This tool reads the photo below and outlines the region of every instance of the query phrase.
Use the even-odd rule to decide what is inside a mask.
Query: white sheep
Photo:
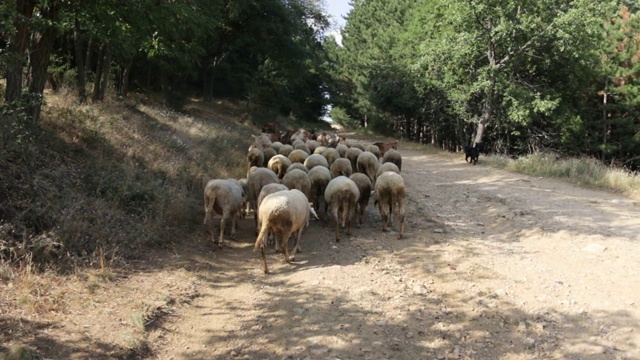
[[[305,167],[310,170],[315,167],[318,166],[322,166],[328,168],[329,168],[329,166],[326,158],[320,154],[312,154],[305,160],[304,165]]]
[[[405,206],[405,197],[406,193],[405,184],[402,176],[394,172],[388,171],[383,173],[379,176],[375,185],[376,202],[383,220],[383,231],[387,232],[387,226],[391,226],[393,214],[397,213],[399,218],[400,228],[398,239],[402,239],[404,230]]]
[[[283,143],[276,141],[271,144],[270,147],[276,151],[276,153],[279,153],[280,148],[283,146]]]
[[[206,225],[211,221],[213,216],[217,213],[221,214],[222,218],[220,224],[220,236],[217,244],[219,248],[223,248],[224,233],[225,227],[229,220],[231,220],[231,238],[235,239],[237,224],[237,218],[239,217],[244,198],[242,186],[235,182],[225,179],[215,179],[208,182],[205,187],[204,192],[204,201],[205,213],[204,224]],[[213,240],[216,244],[215,237],[213,234]]]
[[[291,151],[288,156],[289,160],[293,163],[299,162],[300,163],[304,163],[306,159],[307,159],[309,155],[304,150],[298,149],[294,149],[296,150]]]
[[[345,158],[349,160],[351,163],[353,171],[357,171],[357,160],[358,156],[364,151],[358,148],[354,147],[350,147],[345,153]]]
[[[265,197],[271,194],[276,192],[289,190],[285,185],[277,183],[271,183],[263,186],[258,197],[257,202],[257,210],[256,217],[260,216],[259,215],[260,207]],[[279,245],[276,241],[276,251],[279,247]],[[259,220],[258,218],[258,223],[260,223]],[[270,240],[268,243],[271,244]]]
[[[249,149],[247,155],[248,167],[251,168],[252,166],[263,167],[264,165],[264,154],[262,150],[256,147]]]
[[[373,153],[379,159],[382,157],[380,151],[379,147],[376,145],[367,145],[364,150]]]
[[[307,154],[311,154],[310,149],[305,143],[300,143],[298,144],[292,146],[294,146],[294,150],[302,150]]]
[[[349,148],[347,145],[343,144],[338,144],[335,148],[338,152],[340,156],[340,157],[344,158],[346,152]]]
[[[383,173],[387,171],[391,171],[400,174],[400,171],[396,164],[395,164],[391,162],[388,162],[381,165],[380,166],[376,174],[376,178],[378,177]]]
[[[278,154],[270,159],[267,165],[268,168],[277,174],[278,178],[281,179],[284,177],[289,166],[291,166],[291,161],[284,155]]]
[[[309,170],[301,163],[299,163],[295,162],[297,163],[292,163],[287,170],[286,174],[287,173],[293,170],[300,170],[306,172],[304,173],[308,173]]]
[[[329,169],[323,166],[316,166],[311,169],[308,174],[311,185],[310,191],[308,200],[312,202],[315,209],[319,214],[323,214],[323,220],[326,220],[327,208],[328,208],[327,203],[324,198],[325,191],[328,184],[331,180],[331,174]],[[324,212],[321,212],[321,205],[324,204]]]
[[[313,140],[307,140],[306,145],[307,145],[310,152],[308,153],[311,154],[315,153],[315,149],[319,147],[320,145],[317,141]]]
[[[336,159],[330,167],[330,171],[333,179],[338,176],[342,176],[349,177],[353,172],[352,168],[351,163],[348,159],[342,158],[338,158],[340,159]]]
[[[372,190],[372,184],[369,178],[365,174],[359,173],[355,173],[350,176],[350,179],[354,181],[360,192],[360,195],[357,201],[357,207],[356,212],[358,219],[359,226],[363,225],[364,219],[364,213],[367,206],[369,202]]]
[[[375,186],[375,176],[380,165],[377,157],[371,152],[366,151],[361,153],[358,157],[357,162],[357,171],[364,174],[368,176],[374,186]]]
[[[247,186],[247,200],[254,212],[254,221],[256,225],[256,232],[258,222],[257,215],[257,199],[263,186],[273,183],[280,183],[280,180],[275,172],[267,168],[252,168],[248,175]]]
[[[278,151],[278,153],[282,155],[287,156],[294,150],[292,145],[287,144],[283,144]]]
[[[315,154],[321,154],[328,148],[324,146],[319,146],[315,148],[314,153]]]
[[[309,178],[306,172],[299,169],[295,169],[286,173],[282,180],[282,184],[286,186],[290,189],[297,189],[304,193],[308,198],[310,191],[311,186]]]
[[[322,153],[322,154],[327,160],[329,167],[332,165],[335,160],[340,158],[340,156],[338,152],[335,148],[326,148]]]
[[[356,208],[356,203],[360,195],[359,190],[354,181],[344,176],[338,176],[330,181],[325,190],[325,200],[329,206],[333,218],[335,222],[335,234],[336,242],[340,242],[339,226],[347,227],[347,235],[351,236],[351,221]]]
[[[274,149],[270,147],[268,147],[263,150],[264,159],[262,167],[267,167],[269,160],[276,155],[277,155],[277,151]]]
[[[400,152],[394,149],[390,149],[384,153],[383,158],[383,163],[387,163],[390,162],[395,164],[401,172],[402,162],[402,158]]]
[[[293,190],[281,191],[268,195],[264,198],[260,208],[259,216],[260,220],[260,231],[256,239],[254,251],[261,250],[261,255],[264,274],[269,273],[266,261],[266,251],[265,247],[267,236],[270,230],[275,236],[281,247],[284,254],[285,262],[289,263],[295,260],[295,254],[300,251],[300,240],[303,230],[309,223],[310,215],[316,216],[305,195],[294,188]],[[296,241],[291,256],[289,256],[288,247],[288,241],[293,233],[296,233]]]

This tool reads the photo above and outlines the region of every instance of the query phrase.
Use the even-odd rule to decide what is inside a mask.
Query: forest
[[[62,86],[73,87],[80,103],[102,101],[107,93],[120,99],[130,92],[162,92],[167,105],[179,109],[190,97],[239,99],[275,115],[281,115],[318,122],[330,108],[330,117],[348,127],[366,127],[383,134],[430,144],[456,152],[464,146],[482,143],[484,151],[517,156],[548,150],[564,156],[584,155],[636,171],[640,165],[640,121],[639,117],[640,29],[637,3],[632,1],[555,0],[549,1],[473,0],[456,1],[438,0],[354,0],[339,42],[329,34],[330,22],[321,0],[139,0],[14,0],[0,4],[1,25],[0,69],[5,76],[3,122],[17,121],[37,126],[45,86],[55,90]]]

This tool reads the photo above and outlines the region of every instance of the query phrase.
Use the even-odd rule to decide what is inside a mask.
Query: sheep
[[[311,154],[310,149],[306,144],[302,143],[301,143],[294,146],[294,150],[301,150],[305,152],[307,154]]]
[[[292,135],[291,136],[290,140],[292,144],[296,140],[301,140],[304,142],[308,140],[310,135],[310,133],[306,130],[301,128],[298,130]]]
[[[280,180],[275,172],[268,168],[253,168],[248,175],[247,186],[247,199],[254,213],[254,221],[256,225],[256,232],[258,222],[257,215],[257,199],[263,186],[273,183],[279,183]]]
[[[349,149],[345,144],[338,144],[336,147],[336,149],[338,152],[340,156],[340,157],[344,158],[345,156],[346,151]]]
[[[285,155],[278,154],[270,159],[267,166],[270,169],[275,173],[276,173],[278,178],[281,179],[284,177],[289,166],[291,166],[291,162]]]
[[[300,238],[305,227],[309,224],[310,214],[315,216],[315,213],[311,207],[305,195],[294,188],[293,190],[282,191],[271,194],[265,197],[261,205],[259,214],[260,222],[260,231],[256,239],[254,251],[260,250],[264,274],[269,273],[266,261],[265,241],[269,231],[273,232],[280,243],[284,256],[285,262],[289,263],[295,260],[295,254],[300,251]],[[296,233],[296,240],[291,256],[289,256],[288,247],[288,240],[293,233]]]
[[[312,154],[305,160],[304,165],[308,170],[310,170],[315,167],[318,166],[322,166],[328,168],[329,168],[328,162],[327,161],[325,157],[320,154]]]
[[[307,197],[309,196],[311,184],[307,173],[299,169],[295,169],[285,175],[282,180],[282,184],[286,186],[290,189],[297,189],[304,193]]]
[[[327,203],[324,198],[325,191],[328,184],[331,180],[331,174],[328,168],[321,166],[316,166],[309,170],[308,176],[311,184],[310,191],[308,200],[312,202],[314,207],[319,214],[321,214],[320,206],[324,203],[324,213],[323,220],[326,220],[327,208]]]
[[[366,151],[373,153],[379,159],[382,157],[380,151],[379,147],[375,145],[369,145],[365,147],[365,151]]]
[[[290,190],[285,185],[277,183],[271,183],[263,186],[258,197],[257,202],[257,211],[256,216],[259,216],[260,207],[265,197],[271,194],[276,192]],[[276,240],[276,250],[280,247]],[[273,243],[268,240],[269,244]],[[260,223],[259,218],[257,223]]]
[[[401,155],[398,151],[393,149],[390,149],[384,154],[383,159],[383,163],[387,163],[390,162],[395,164],[401,172],[402,163],[402,159]]]
[[[305,143],[305,141],[298,139],[294,141],[293,140],[291,144],[294,148],[295,150],[296,146],[300,145],[304,145]]]
[[[359,155],[364,151],[359,149],[359,148],[352,147],[347,150],[345,154],[345,158],[349,159],[351,163],[353,171],[357,171],[357,159]]]
[[[307,145],[310,152],[308,153],[311,154],[315,153],[315,149],[319,147],[320,145],[317,141],[313,140],[307,140],[306,145]]]
[[[397,150],[397,148],[398,140],[386,143],[381,142],[377,142],[372,145],[374,145],[378,146],[381,156],[385,156],[384,155],[388,150],[392,149]]]
[[[391,162],[387,162],[387,163],[382,164],[379,168],[376,174],[376,179],[383,173],[387,171],[391,171],[400,174],[400,171],[397,165]]]
[[[303,150],[297,149],[292,151],[291,151],[288,156],[288,157],[292,163],[298,162],[300,163],[304,163],[304,162],[309,155],[305,152]]]
[[[340,158],[340,156],[337,150],[333,148],[326,148],[322,153],[322,154],[327,160],[329,167],[331,166],[336,159]]]
[[[220,236],[216,246],[223,248],[224,233],[225,227],[229,220],[231,220],[231,238],[235,239],[237,224],[237,218],[239,217],[242,205],[244,199],[242,186],[228,179],[215,179],[208,182],[205,187],[204,192],[205,217],[203,222],[206,226],[217,212],[223,215],[220,224]],[[216,243],[214,234],[212,234],[213,241]]]
[[[248,167],[251,168],[252,166],[263,167],[264,165],[264,154],[262,150],[256,147],[249,149],[247,155]]]
[[[299,163],[292,163],[292,165],[287,169],[286,173],[288,173],[293,170],[296,170],[294,169],[305,171],[303,172],[308,173],[308,170],[303,164]]]
[[[383,231],[387,232],[387,226],[391,226],[393,214],[397,213],[399,218],[400,228],[398,239],[402,239],[404,231],[405,203],[405,192],[406,194],[405,184],[402,176],[394,172],[388,171],[383,173],[379,176],[375,185],[376,202],[378,206],[383,222]]]
[[[321,154],[328,148],[324,146],[319,146],[315,148],[314,153],[315,154]]]
[[[276,153],[279,153],[280,148],[284,145],[281,142],[277,141],[275,142],[273,142],[270,146],[272,149],[276,151]]]
[[[249,148],[249,150],[256,148],[262,150],[266,147],[271,146],[272,142],[268,134],[263,134],[255,136],[252,136],[252,142]]]
[[[365,146],[362,144],[358,143],[355,143],[351,144],[350,148],[356,148],[362,150],[360,151],[365,151]]]
[[[245,218],[249,212],[250,206],[247,200],[248,179],[246,178],[242,178],[238,180],[234,179],[229,179],[239,185],[242,188],[243,192],[243,199],[242,208],[240,213],[240,217]]]
[[[352,168],[351,163],[348,159],[343,158],[339,158],[334,161],[330,168],[330,171],[333,179],[338,176],[342,176],[349,177],[353,172]]]
[[[273,156],[277,155],[277,151],[274,149],[270,147],[268,147],[263,150],[264,159],[262,167],[267,167],[269,161]]]
[[[360,192],[360,195],[358,199],[356,208],[356,212],[358,219],[359,226],[363,225],[364,219],[364,213],[369,201],[372,189],[372,184],[369,178],[365,174],[359,173],[355,173],[350,176],[350,179],[354,181]]]
[[[351,236],[351,222],[356,207],[356,203],[360,195],[359,190],[354,181],[344,176],[338,176],[330,181],[325,190],[325,200],[329,206],[333,218],[335,222],[335,235],[336,243],[340,241],[339,226],[347,227],[347,235]],[[342,216],[340,219],[340,211]]]
[[[364,174],[368,176],[374,186],[375,184],[375,176],[380,165],[377,157],[373,153],[365,151],[360,154],[357,159],[357,171]]]
[[[294,150],[292,145],[286,144],[282,146],[279,148],[278,153],[282,155],[287,156]]]

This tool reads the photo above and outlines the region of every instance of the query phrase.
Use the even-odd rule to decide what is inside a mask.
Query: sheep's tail
[[[254,250],[254,252],[256,252],[260,251],[260,249],[264,247],[264,241],[268,232],[268,228],[269,228],[265,222],[265,225],[261,226],[261,229],[256,239]]]

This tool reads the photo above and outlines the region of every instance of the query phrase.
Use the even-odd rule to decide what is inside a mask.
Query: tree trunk
[[[23,73],[27,58],[25,54],[29,42],[30,32],[28,22],[32,16],[35,5],[35,0],[16,0],[16,7],[17,15],[14,22],[17,31],[12,35],[9,43],[6,70],[6,87],[5,100],[7,104],[21,100],[22,89],[23,85]]]
[[[84,49],[85,40],[83,33],[80,27],[80,24],[76,13],[73,36],[74,42],[74,53],[76,64],[77,71],[76,78],[77,82],[76,86],[78,91],[79,101],[82,104],[86,103],[87,98],[86,83],[85,47]]]
[[[106,44],[105,52],[104,57],[102,64],[102,69],[101,71],[102,77],[99,88],[98,96],[97,100],[101,101],[104,100],[106,90],[108,83],[110,72],[112,53],[112,49],[110,45]]]
[[[493,41],[491,37],[492,31],[492,21],[489,19],[488,30],[489,38],[487,51],[487,55],[490,65],[490,86],[487,92],[487,97],[478,123],[473,146],[476,146],[482,143],[482,139],[486,125],[489,121],[492,115],[494,104],[494,96],[496,80],[495,73],[498,69],[495,57],[495,50]]]
[[[103,43],[100,47],[98,51],[97,61],[96,66],[92,98],[94,102],[98,100],[99,90],[100,84],[101,82],[103,65],[106,43]]]
[[[129,79],[132,67],[133,67],[134,59],[132,58],[127,60],[125,67],[123,68],[120,80],[120,85],[118,89],[119,95],[125,97],[127,96],[129,84]]]
[[[35,33],[30,50],[30,65],[29,94],[28,114],[30,117],[33,125],[37,124],[40,114],[43,96],[43,92],[47,78],[49,61],[55,38],[55,27],[50,25],[39,32]],[[58,9],[58,3],[52,1],[50,5],[41,9],[40,14],[44,19],[54,21],[57,15]]]

